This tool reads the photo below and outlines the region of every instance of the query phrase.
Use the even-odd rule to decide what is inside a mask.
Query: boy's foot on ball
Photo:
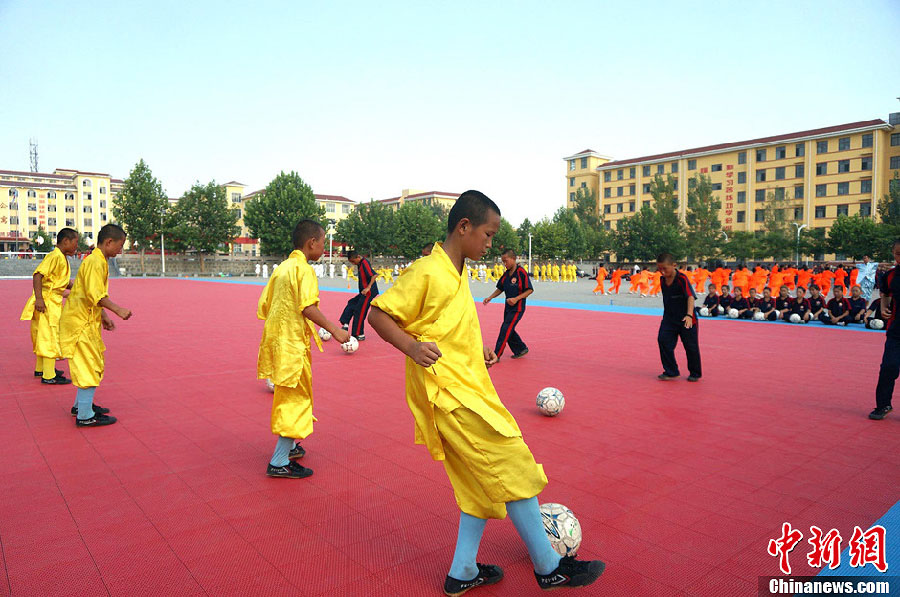
[[[111,411],[107,408],[105,408],[94,403],[92,406],[94,414],[107,414]],[[77,416],[78,412],[78,408],[75,406],[73,406],[70,411],[72,416]]]
[[[541,589],[548,590],[564,587],[577,587],[590,585],[601,575],[605,568],[605,564],[601,561],[580,561],[571,556],[561,558],[558,568],[547,575],[541,575],[535,572],[535,577]]]
[[[56,376],[60,376],[64,375],[64,371],[57,369],[55,369],[55,374]],[[39,371],[34,371],[34,377],[42,377],[43,373]]]
[[[529,352],[528,348],[526,348],[517,354],[515,354],[510,358],[514,359],[517,359],[525,356]]]
[[[452,597],[456,597],[465,593],[471,589],[482,586],[494,584],[500,581],[503,577],[503,571],[499,566],[477,563],[478,573],[474,579],[466,581],[461,581],[447,575],[444,586],[444,594]]]
[[[55,378],[49,379],[42,378],[41,381],[42,384],[55,385],[66,385],[71,383],[70,379],[66,378],[62,375],[57,375]]]
[[[296,444],[290,451],[288,456],[289,460],[293,460],[300,459],[304,457],[306,453],[305,449],[299,444]]]
[[[266,475],[271,477],[282,478],[300,479],[311,476],[313,473],[312,469],[301,466],[294,462],[289,462],[289,465],[278,467],[274,466],[270,463],[267,467]]]
[[[95,414],[92,418],[83,420],[79,419],[76,419],[76,427],[95,427],[111,425],[117,422],[117,418],[103,414]]]
[[[662,381],[668,381],[677,379],[680,376],[676,375],[669,375],[665,373],[658,375],[658,379]]]
[[[887,414],[892,411],[892,406],[888,405],[889,406],[884,406],[875,408],[868,416],[871,420],[880,420],[884,419]]]

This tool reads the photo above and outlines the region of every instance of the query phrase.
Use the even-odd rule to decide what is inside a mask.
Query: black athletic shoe
[[[889,406],[884,406],[875,408],[868,416],[869,419],[876,420],[880,420],[884,419],[887,414],[892,411],[892,406],[888,405]]]
[[[601,561],[580,561],[571,556],[561,558],[558,568],[547,575],[540,575],[535,572],[535,577],[541,589],[548,590],[564,587],[577,587],[590,585],[601,575],[605,568],[605,564]]]
[[[297,479],[305,478],[311,476],[313,473],[312,469],[306,468],[294,462],[289,462],[289,465],[278,467],[274,466],[270,463],[267,467],[266,475],[271,477]]]
[[[60,376],[64,375],[64,371],[57,369],[55,369],[55,374],[56,376]],[[42,377],[43,373],[40,371],[34,371],[34,377]]]
[[[668,381],[677,379],[680,376],[676,375],[672,376],[665,373],[658,375],[658,379],[662,381]]]
[[[358,341],[365,341],[365,334],[360,334],[362,335],[356,336],[356,337]]]
[[[529,351],[528,348],[523,349],[520,353],[512,355],[511,358],[513,359],[517,359],[523,357],[528,354]]]
[[[111,411],[107,408],[105,408],[94,403],[92,406],[94,414],[107,414]],[[74,406],[70,409],[71,416],[77,416],[78,412],[78,407]]]
[[[78,419],[76,417],[76,427],[95,427],[111,425],[117,422],[117,418],[103,414],[95,414],[92,418],[84,420]]]
[[[290,451],[288,456],[289,460],[293,460],[300,459],[304,457],[306,453],[305,449],[299,444],[296,444]]]
[[[456,597],[465,593],[471,589],[497,583],[503,578],[503,571],[499,566],[477,563],[478,574],[474,579],[466,581],[461,581],[447,575],[444,586],[444,594],[452,597]]]
[[[700,380],[700,376],[694,376],[692,375],[687,378],[688,383],[689,382],[696,382]]]
[[[349,328],[349,324],[342,324],[341,327],[342,330],[348,330]]]
[[[72,383],[70,379],[66,378],[62,375],[58,375],[52,379],[46,379],[42,378],[41,381],[42,384],[57,385],[64,385]]]

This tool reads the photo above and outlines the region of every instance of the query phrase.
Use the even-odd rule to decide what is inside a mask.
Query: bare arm
[[[527,289],[516,297],[515,297],[517,301],[519,301],[523,300],[532,294],[535,291],[532,289]]]
[[[132,312],[128,309],[120,306],[111,301],[108,296],[100,300],[97,305],[103,308],[111,311],[123,320],[127,320],[132,316]]]
[[[693,325],[693,319],[695,299],[691,294],[687,298],[687,312],[683,319],[684,324],[685,328],[690,329]]]
[[[483,299],[483,304],[487,304],[494,298],[495,298],[500,295],[502,291],[499,289],[495,289],[493,293],[487,297]]]
[[[43,274],[36,272],[33,276],[33,287],[35,299],[35,304],[34,309],[39,312],[46,312],[46,306],[42,294],[42,286]]]
[[[436,344],[431,342],[419,342],[400,328],[398,324],[386,313],[377,307],[372,306],[367,321],[381,338],[409,357],[420,366],[428,367],[436,363],[442,355]]]
[[[317,305],[311,305],[302,310],[302,315],[320,327],[331,333],[334,338],[342,344],[349,341],[350,335],[348,331],[343,329],[326,318]]]
[[[882,318],[885,320],[889,320],[891,316],[892,306],[892,297],[889,295],[885,295],[881,297],[881,308]]]

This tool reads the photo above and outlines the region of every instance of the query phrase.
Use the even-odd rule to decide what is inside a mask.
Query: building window
[[[826,196],[827,186],[826,184],[818,184],[820,185],[816,185],[816,197],[824,197]]]
[[[83,207],[83,213],[92,213],[92,206],[88,205],[84,206]]]
[[[12,202],[12,200],[9,204],[9,210],[18,210],[18,206],[17,202]]]
[[[619,203],[616,205],[617,209],[617,213],[622,213],[624,210],[624,204],[620,203]]]
[[[574,187],[575,180],[573,179],[575,178],[569,178],[569,185],[570,187]]]
[[[900,146],[900,133],[892,133],[890,136],[890,145],[893,146]]]
[[[740,184],[745,184],[746,182],[746,172],[739,172],[737,176],[737,183]]]
[[[56,195],[55,191],[48,191],[47,196],[48,199],[55,199],[56,197]]]
[[[850,160],[839,160],[838,163],[838,173],[846,173],[850,171]]]
[[[816,206],[815,209],[815,217],[818,218],[825,218],[826,216],[826,206]]]
[[[786,146],[775,147],[775,158],[776,160],[780,159],[784,159],[786,156]]]
[[[736,216],[737,214],[737,223],[741,223],[745,222],[745,211],[741,210],[743,211],[737,211]]]
[[[83,188],[91,188],[92,184],[90,179],[85,179],[82,184]]]
[[[803,185],[799,185],[794,187],[794,198],[797,199],[803,199],[805,195],[805,188]]]
[[[689,189],[697,187],[696,186],[696,182],[697,182],[696,178],[691,178],[689,179],[688,180],[688,187]]]
[[[89,193],[84,194],[86,195],[85,200],[87,201],[91,201],[92,199],[92,195],[93,194]]]
[[[65,200],[74,200],[74,193],[66,193],[65,196]]]
[[[611,205],[607,204],[604,207],[604,213],[608,214],[611,213]]]
[[[610,182],[611,180],[611,172],[609,171],[605,171],[604,174],[604,182]]]
[[[65,224],[65,226],[70,227],[74,227],[75,223],[74,219],[66,219]]]
[[[849,212],[849,205],[847,204],[843,204],[841,205],[837,205],[837,216],[847,216]]]
[[[757,189],[755,192],[755,200],[758,202],[764,202],[765,200],[765,190],[763,189]]]
[[[332,204],[328,204],[326,211],[329,213],[334,213],[334,205]],[[569,194],[569,201],[574,203],[575,199],[575,193],[571,192]]]
[[[75,211],[75,210],[74,206],[68,205],[66,206],[65,207],[65,212],[68,213],[74,213]]]
[[[643,166],[642,169],[642,176],[650,176],[650,170],[651,172],[650,166]]]
[[[28,220],[28,224],[31,226],[37,226],[37,218],[35,217],[29,217]]]
[[[99,193],[101,194],[105,194],[106,192],[106,188],[103,186],[102,185],[99,189]]]
[[[759,182],[764,182],[766,179],[766,173],[765,169],[760,169],[756,170],[756,181]]]
[[[84,219],[84,225],[85,227],[89,227],[92,226],[92,220],[91,218],[88,218]]]
[[[850,137],[844,137],[839,139],[839,146],[838,150],[841,151],[849,150],[850,148]]]
[[[580,188],[584,188],[583,189],[587,187],[586,182],[581,182],[580,187]]]
[[[624,187],[620,187],[617,187],[617,196],[621,197],[622,196],[624,195]]]
[[[865,203],[860,205],[859,215],[863,217],[871,217],[871,203]]]
[[[774,190],[774,196],[776,200],[784,200],[785,196],[785,189],[782,187],[776,187]]]
[[[9,221],[10,224],[13,225],[18,225],[19,223],[18,216],[10,216]]]
[[[661,164],[657,165],[657,173],[659,174],[663,174],[665,171],[665,166],[664,164]]]
[[[827,173],[827,162],[821,162],[816,164],[816,176],[828,174]]]
[[[861,148],[873,147],[873,133],[868,133],[863,135],[862,136],[862,141]]]
[[[816,145],[817,150],[817,154],[823,154],[828,152],[828,141],[826,140],[824,141],[818,141]]]
[[[624,171],[621,169],[620,168],[617,172],[617,180],[623,180],[624,178]]]
[[[845,195],[849,194],[849,182],[839,182],[837,185],[837,195]]]
[[[766,149],[759,149],[757,150],[756,151],[756,161],[758,162],[762,162],[766,161],[766,153],[767,153]]]
[[[900,156],[892,156],[890,159],[890,166],[889,164],[890,169],[900,169]]]
[[[351,210],[351,206],[348,204],[343,204],[342,207],[342,213],[345,214],[349,214]]]
[[[737,194],[737,203],[746,203],[746,192],[744,191],[738,191]]]
[[[9,197],[16,198],[18,197],[18,191],[15,189],[9,189],[8,193]]]
[[[610,198],[611,196],[611,189],[610,187],[606,187],[604,190],[604,197],[606,198]]]
[[[800,178],[804,176],[805,172],[805,168],[803,164],[799,164],[795,166],[795,177]]]
[[[569,161],[569,169],[570,171],[574,171],[576,166],[575,165],[575,160],[573,159]]]
[[[795,157],[803,157],[805,154],[805,143],[797,143],[795,146]]]
[[[636,187],[633,184],[629,186],[629,195],[635,195],[636,191]]]
[[[712,164],[710,168],[711,172],[718,172],[722,171],[722,164],[720,163],[718,164]]]
[[[794,210],[794,220],[802,220],[803,218],[803,208],[801,207],[795,207]]]
[[[26,193],[27,197],[32,198],[36,198],[37,194],[36,195],[36,191],[32,190],[28,190]]]
[[[649,208],[651,205],[651,201],[647,200],[649,201],[643,201],[642,206],[644,208]]]
[[[56,205],[54,204],[48,204],[47,209],[48,212],[56,212]]]
[[[688,170],[695,170],[696,168],[696,159],[689,159],[687,163],[687,166]]]
[[[764,222],[765,220],[765,210],[763,209],[758,209],[756,210],[755,211],[755,222]]]
[[[745,164],[746,162],[746,153],[747,152],[743,151],[737,154],[737,163],[740,164]]]
[[[643,187],[643,193],[650,193],[650,189],[651,185],[649,184],[644,184]]]
[[[629,202],[629,210],[630,212],[634,212],[635,210],[635,202],[633,201],[631,202]]]
[[[673,183],[672,187],[674,191],[677,191],[678,189],[678,182],[676,179]]]
[[[861,160],[861,170],[866,171],[872,171],[872,157],[863,157]]]
[[[713,183],[711,186],[711,190],[716,191],[718,191],[722,189],[722,183]]]
[[[777,180],[781,180],[785,179],[785,167],[777,167],[775,170],[775,179]]]
[[[27,210],[30,211],[37,211],[37,205],[33,203],[28,203],[27,206]]]
[[[871,193],[872,187],[872,180],[860,180],[860,193]]]
[[[56,225],[56,218],[48,218],[48,226],[53,227],[57,226]]]
[[[583,169],[588,167],[588,160],[585,156],[584,158],[581,158],[580,167]]]
[[[629,177],[630,179],[634,179],[636,176],[636,169],[635,167],[631,167],[629,170]]]
[[[678,164],[677,162],[673,162],[671,165],[671,172],[673,173],[677,173],[678,171]]]

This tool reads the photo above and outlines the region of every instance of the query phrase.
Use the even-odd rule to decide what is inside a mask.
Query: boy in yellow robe
[[[34,377],[40,377],[43,384],[68,384],[72,381],[64,377],[63,372],[55,368],[55,361],[61,357],[59,345],[59,328],[65,290],[71,289],[70,270],[67,258],[76,254],[78,242],[78,232],[71,228],[63,228],[58,232],[56,248],[45,256],[33,275],[33,293],[27,302],[19,319],[32,322],[30,327],[33,350],[36,357]]]
[[[579,561],[572,557],[561,558],[552,548],[543,527],[537,496],[548,482],[541,466],[535,462],[516,422],[500,400],[486,369],[498,361],[494,351],[484,346],[473,299],[465,275],[465,259],[478,260],[484,257],[500,225],[500,212],[495,203],[478,191],[467,191],[460,196],[448,214],[448,235],[443,245],[437,243],[431,256],[418,260],[394,286],[374,301],[368,321],[377,334],[406,355],[406,400],[415,420],[415,442],[426,446],[434,460],[442,460],[461,512],[457,546],[443,592],[454,597],[472,588],[499,582],[504,574],[498,566],[476,563],[478,547],[487,519],[510,516],[532,559],[537,583],[543,588],[586,585],[595,581],[605,567],[601,561]]]
[[[111,311],[125,321],[133,315],[131,311],[114,303],[109,297],[108,282],[108,259],[119,254],[126,240],[126,234],[122,228],[114,224],[105,224],[98,234],[96,247],[81,263],[71,292],[62,311],[59,340],[61,357],[68,359],[73,384],[78,388],[75,403],[77,427],[96,427],[114,424],[117,419],[106,414],[110,411],[93,403],[94,394],[102,379],[105,371],[105,345],[102,340],[101,329],[114,330],[116,326],[105,310]]]
[[[306,219],[297,224],[292,235],[294,251],[275,269],[259,299],[257,315],[265,324],[258,354],[257,374],[260,379],[270,379],[274,385],[274,394],[271,421],[272,432],[279,436],[273,456],[267,467],[266,475],[271,477],[299,479],[311,476],[313,471],[294,462],[305,455],[305,449],[294,441],[308,437],[313,431],[313,405],[311,363],[311,338],[321,350],[321,343],[315,325],[325,328],[341,345],[349,340],[350,334],[339,325],[328,320],[318,307],[319,300],[317,278],[309,262],[320,258],[325,249],[325,229],[317,222]]]

